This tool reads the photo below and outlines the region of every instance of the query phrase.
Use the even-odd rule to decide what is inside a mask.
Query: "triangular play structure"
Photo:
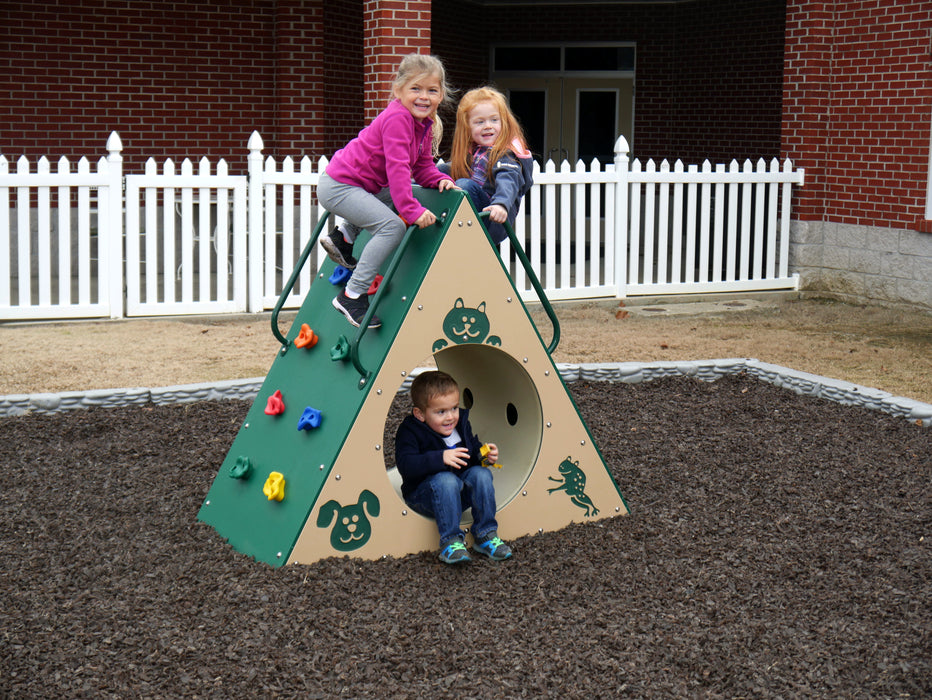
[[[197,516],[215,528],[236,549],[268,564],[309,563],[334,555],[373,559],[436,549],[439,543],[435,522],[410,510],[400,496],[400,479],[382,443],[387,414],[399,388],[428,357],[457,380],[476,435],[499,446],[501,467],[493,469],[500,536],[506,540],[627,513],[623,498],[551,358],[560,327],[555,322],[552,346],[546,347],[471,202],[459,191],[440,192],[415,188],[417,198],[439,217],[432,227],[411,230],[386,267],[384,279],[371,299],[383,326],[372,330],[354,328],[331,305],[343,270],[326,261],[285,337],[277,333],[277,308],[272,325],[283,344]],[[306,249],[316,244],[323,221]]]

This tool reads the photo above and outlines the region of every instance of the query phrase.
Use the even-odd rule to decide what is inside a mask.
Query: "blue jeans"
[[[469,178],[460,178],[455,181],[456,186],[464,190],[470,199],[477,212],[482,212],[483,209],[491,204],[491,196],[475,181]],[[490,236],[497,246],[508,237],[504,225],[494,222],[489,218],[485,220],[485,224]]]
[[[489,469],[479,466],[471,466],[460,472],[445,471],[435,474],[421,482],[407,500],[408,505],[418,513],[435,519],[439,531],[441,547],[456,539],[465,540],[465,534],[460,528],[460,521],[465,510],[471,508],[473,517],[472,534],[478,542],[497,530],[496,506],[492,475]]]

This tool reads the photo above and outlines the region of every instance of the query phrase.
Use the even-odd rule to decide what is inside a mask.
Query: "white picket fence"
[[[263,139],[254,131],[248,143],[248,175],[231,175],[224,159],[213,168],[205,157],[195,166],[186,158],[178,171],[170,159],[160,166],[149,158],[143,174],[123,175],[120,138],[113,132],[95,173],[83,157],[73,173],[67,159],[60,159],[55,173],[46,158],[39,159],[34,173],[27,158],[20,158],[13,174],[5,157],[0,156],[0,252],[0,310],[0,320],[14,320],[257,312],[273,308],[298,258],[323,214],[313,193],[327,160],[262,158]],[[522,205],[514,230],[550,300],[798,288],[798,276],[788,271],[792,186],[804,184],[804,171],[793,169],[791,161],[703,166],[629,161],[627,143],[620,137],[615,145],[615,163],[535,166],[535,184]],[[324,257],[316,250],[281,308],[298,308]],[[533,287],[506,240],[500,250],[524,299],[536,299]]]
[[[122,314],[122,255],[113,256],[113,252],[122,250],[122,143],[114,132],[107,141],[108,157],[99,159],[95,173],[86,158],[81,158],[73,174],[68,159],[61,158],[55,173],[46,158],[40,159],[34,174],[27,159],[19,158],[15,174],[9,173],[9,162],[0,154],[0,320],[118,316]]]

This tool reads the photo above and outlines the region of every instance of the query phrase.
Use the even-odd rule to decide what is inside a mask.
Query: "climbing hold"
[[[383,279],[383,275],[376,275],[368,290],[367,291],[367,295],[374,295],[377,291]]]
[[[244,479],[248,477],[252,470],[252,464],[250,459],[245,456],[239,456],[236,460],[235,464],[231,467],[229,474],[230,478],[239,479]]]
[[[319,427],[322,417],[322,415],[320,411],[311,407],[306,407],[303,412],[298,422],[297,430],[307,430]]]
[[[348,280],[352,273],[349,269],[338,265],[331,274],[328,280],[331,284],[336,285],[342,284]]]
[[[349,342],[345,336],[341,335],[338,339],[336,344],[330,349],[331,360],[336,361],[342,360],[347,357],[349,350]]]
[[[284,497],[285,479],[281,473],[272,471],[270,474],[263,487],[263,493],[267,496],[268,500],[282,501]]]
[[[300,331],[297,337],[294,341],[294,345],[298,348],[312,348],[318,343],[319,338],[310,327],[307,323],[301,325]]]
[[[488,461],[487,456],[490,450],[488,444],[484,444],[480,446],[481,462],[482,466],[488,467],[492,466],[500,469],[504,466],[501,463],[497,462],[493,464]]]
[[[283,413],[285,409],[282,395],[280,390],[276,390],[268,399],[264,413],[268,415],[279,415]]]

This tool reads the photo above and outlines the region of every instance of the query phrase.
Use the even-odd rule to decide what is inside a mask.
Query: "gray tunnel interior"
[[[495,486],[497,505],[499,510],[518,495],[532,472],[538,456],[542,440],[543,418],[539,394],[531,378],[521,364],[508,354],[492,345],[462,344],[449,347],[433,355],[438,368],[449,374],[459,383],[461,407],[470,409],[470,422],[473,430],[480,440],[498,445],[501,468],[492,468]],[[389,476],[400,499],[400,480],[395,469],[389,469]],[[472,520],[468,511],[464,516],[464,523]]]

